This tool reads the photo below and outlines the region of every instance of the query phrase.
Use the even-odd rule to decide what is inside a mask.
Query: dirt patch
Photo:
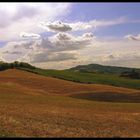
[[[110,102],[114,102],[129,103],[140,103],[140,93],[126,94],[122,93],[106,92],[96,92],[98,93],[94,92],[96,93],[91,93],[75,94],[69,96],[71,97],[81,99],[85,99],[95,101],[99,101]]]

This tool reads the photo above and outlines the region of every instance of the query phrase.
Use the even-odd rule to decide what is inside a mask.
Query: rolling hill
[[[52,77],[53,77],[66,80],[71,81],[78,83],[95,84],[102,84],[115,86],[119,87],[123,87],[136,89],[140,89],[140,79],[134,79],[127,77],[120,77],[120,76],[116,74],[100,73],[92,73],[82,72],[70,70],[51,70],[36,68],[35,69],[23,68],[19,67],[18,69],[19,69],[34,73],[41,75]]]
[[[44,94],[61,95],[67,96],[76,95],[88,93],[107,93],[105,92],[114,93],[123,93],[121,94],[131,93],[134,95],[139,93],[139,90],[120,87],[111,86],[107,85],[95,84],[87,84],[77,83],[56,78],[43,76],[28,72],[16,69],[10,69],[2,72],[0,72],[0,77],[1,81],[0,82],[1,84],[6,83],[7,85],[7,87],[13,84],[18,87],[19,86],[21,86],[22,89],[22,86],[27,88],[32,89],[36,91],[41,94]],[[138,99],[139,101],[139,98]]]
[[[8,69],[0,72],[0,136],[3,137],[70,137],[140,137],[140,120],[139,122],[140,114],[140,90],[117,87],[107,85],[97,84],[88,84],[78,83],[41,75],[21,70],[15,69]]]
[[[21,62],[17,62],[17,61],[13,63],[7,63],[1,62],[0,65],[0,69],[3,70],[9,69],[12,68],[12,69],[14,68],[30,72],[41,75],[49,77],[53,77],[66,80],[75,82],[79,83],[94,84],[99,84],[110,85],[119,87],[123,87],[136,89],[140,89],[140,81],[139,77],[137,78],[133,78],[132,76],[128,76],[134,73],[135,74],[137,72],[133,72],[134,70],[137,71],[140,69],[125,68],[113,67],[110,68],[110,66],[101,66],[99,65],[100,68],[97,68],[98,65],[91,64],[95,67],[95,70],[99,69],[98,70],[98,72],[89,72],[81,70],[82,69],[78,67],[66,70],[50,70],[38,68],[31,65],[27,63]],[[121,74],[122,73],[127,74],[129,75],[125,77],[121,76]],[[84,68],[87,70],[88,70],[88,66],[81,66]],[[111,71],[113,72],[109,72],[109,68]],[[137,77],[137,75],[135,75],[133,76]],[[92,69],[93,71],[93,66]],[[104,68],[101,67],[106,67]],[[103,72],[100,71],[102,70]],[[118,72],[122,72],[120,73]],[[90,71],[90,68],[89,69]],[[126,72],[128,73],[125,73]]]

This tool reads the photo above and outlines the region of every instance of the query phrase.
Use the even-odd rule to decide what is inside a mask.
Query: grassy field
[[[0,136],[3,137],[140,137],[140,91],[138,90],[112,86],[96,84],[84,84],[67,81],[35,74],[23,71],[13,69],[0,72]],[[102,95],[101,97],[99,96],[93,100],[89,100],[85,95],[85,94],[89,96],[90,93],[98,95],[98,94]],[[118,100],[114,101],[114,100],[108,102],[106,99],[108,96],[108,99],[113,92]],[[121,94],[125,95],[125,103],[123,99],[120,103],[119,100],[123,97],[119,95]],[[138,97],[137,102],[138,103],[134,103],[137,98],[131,98],[133,102],[130,102],[130,96]],[[106,100],[98,100],[103,98],[103,93]],[[79,99],[79,95],[83,97]],[[82,98],[85,96],[86,98]]]
[[[90,83],[103,84],[116,86],[121,87],[125,87],[129,88],[140,89],[140,80],[136,79],[132,79],[128,78],[120,77],[118,75],[114,74],[109,74],[95,73],[91,73],[77,72],[70,70],[46,70],[35,68],[37,69],[31,69],[33,70],[29,69],[21,68],[21,69],[33,72],[35,72],[42,75],[47,76],[49,76],[58,78],[72,81],[77,82],[86,83]]]

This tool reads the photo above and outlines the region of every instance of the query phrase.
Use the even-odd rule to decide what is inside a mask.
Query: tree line
[[[16,62],[9,63],[1,61],[0,64],[0,71],[8,69],[18,68],[23,67],[21,68],[26,68],[35,69],[35,67],[29,64],[28,63],[15,61]]]
[[[139,72],[134,69],[132,69],[132,70],[128,72],[126,71],[127,72],[122,72],[120,76],[123,77],[127,77],[135,79],[140,79],[140,72]]]

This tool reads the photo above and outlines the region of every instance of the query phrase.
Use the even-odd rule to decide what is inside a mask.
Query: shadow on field
[[[133,93],[129,94],[119,93],[106,92],[98,93],[100,92],[96,93],[98,92],[94,93],[84,93],[72,95],[70,97],[76,98],[79,99],[83,99],[95,101],[100,101],[109,102],[113,102],[128,103],[140,103],[140,93]]]

